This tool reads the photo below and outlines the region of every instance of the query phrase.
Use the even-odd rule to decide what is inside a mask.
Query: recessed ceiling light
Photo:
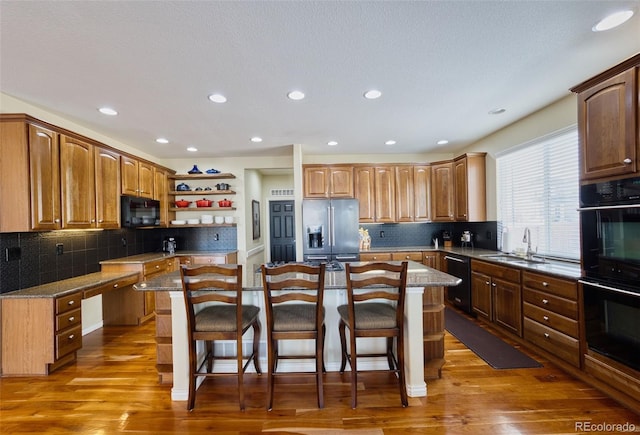
[[[157,138],[156,141],[157,143],[164,144],[168,144],[169,142],[169,140],[165,138],[164,138],[160,137],[162,138]]]
[[[449,141],[444,139],[442,140],[437,141],[437,144],[440,145],[444,145],[449,143]]]
[[[105,115],[114,116],[118,114],[119,113],[115,110],[111,108],[107,107],[102,107],[98,109],[100,113],[104,114]]]
[[[364,93],[364,97],[367,99],[375,99],[379,98],[382,94],[381,91],[373,89],[374,90],[369,90]]]
[[[263,139],[260,137],[254,136],[256,137],[252,137],[251,140],[252,142],[257,143],[262,142]]]
[[[212,94],[208,96],[209,100],[216,103],[224,103],[228,100],[227,99],[224,95],[215,93],[217,94]]]
[[[385,143],[385,145],[395,145],[396,143],[396,141],[394,140],[387,140]]]
[[[296,90],[289,92],[287,95],[289,99],[297,101],[305,98],[305,94],[303,92]]]
[[[191,146],[187,148],[187,151],[192,152],[196,152],[199,150],[195,147]]]
[[[592,31],[597,32],[609,30],[618,26],[622,24],[628,20],[633,16],[634,12],[631,10],[627,10],[623,11],[620,11],[609,15],[600,21],[592,27]]]
[[[326,143],[328,144],[327,145],[331,146],[335,146],[339,144],[338,143],[337,141],[330,141]]]
[[[503,108],[496,108],[489,111],[488,114],[492,115],[496,115],[501,114],[507,111]]]

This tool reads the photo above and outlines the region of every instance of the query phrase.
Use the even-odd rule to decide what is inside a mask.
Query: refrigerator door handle
[[[327,205],[327,240],[328,238],[327,244],[328,246],[332,246],[332,228],[331,211],[331,207]]]
[[[335,237],[335,224],[334,226],[335,220],[335,207],[331,206],[330,231],[331,229],[331,243],[330,241],[331,246],[335,246],[336,242]]]

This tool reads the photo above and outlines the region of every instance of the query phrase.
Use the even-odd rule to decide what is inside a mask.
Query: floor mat
[[[541,364],[482,328],[473,322],[449,307],[445,307],[445,327],[447,331],[453,335],[492,367],[496,369],[535,368],[543,366]]]

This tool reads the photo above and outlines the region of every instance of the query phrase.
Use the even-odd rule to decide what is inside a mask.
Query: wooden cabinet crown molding
[[[631,68],[640,66],[640,53],[635,55],[595,76],[569,89],[571,92],[578,93],[585,91],[602,82],[618,75]]]

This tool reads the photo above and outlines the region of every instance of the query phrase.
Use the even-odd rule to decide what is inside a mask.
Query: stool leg
[[[324,360],[323,356],[324,350],[324,337],[325,329],[324,324],[318,333],[318,335],[316,338],[316,380],[317,386],[318,406],[321,410],[324,406],[323,383],[324,364]]]
[[[339,372],[343,374],[346,366],[347,356],[346,342],[345,333],[345,329],[346,325],[344,321],[340,320],[339,325],[339,331],[341,347],[341,364]]]
[[[354,331],[350,329],[350,354],[351,376],[351,388],[352,408],[355,409],[357,405],[357,358],[356,339]]]
[[[253,363],[257,374],[259,375],[262,373],[259,361],[259,347],[260,343],[259,341],[261,333],[261,324],[259,320],[256,320],[253,325]]]

